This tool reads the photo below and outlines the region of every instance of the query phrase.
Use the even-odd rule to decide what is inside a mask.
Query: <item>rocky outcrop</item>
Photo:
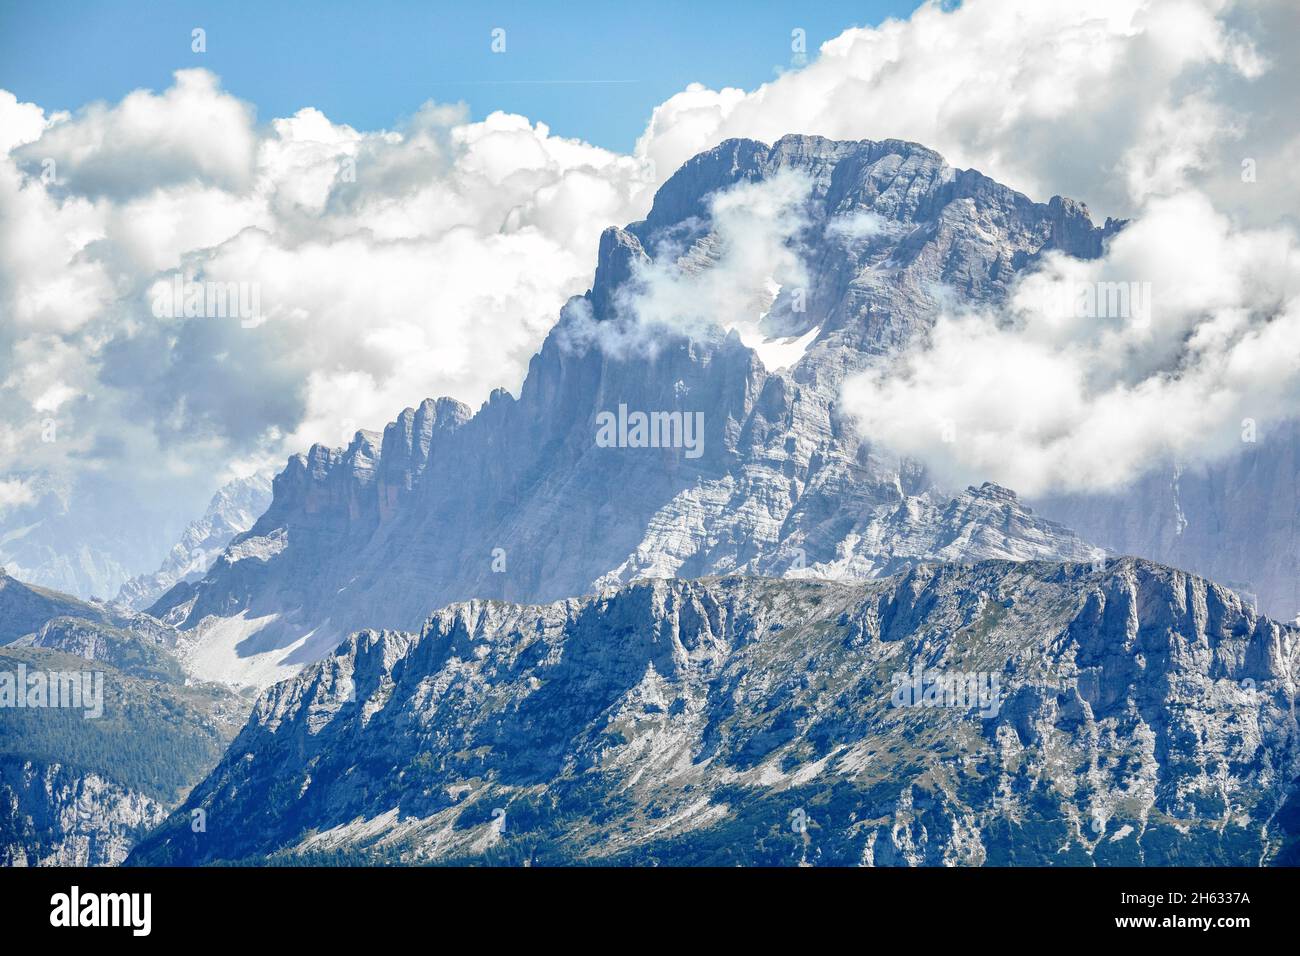
[[[171,629],[141,614],[130,630],[74,617],[56,617],[45,623],[36,631],[13,642],[12,647],[29,647],[57,651],[91,662],[105,663],[132,676],[173,683],[185,683],[185,672],[170,650],[175,645],[176,633]]]
[[[646,581],[592,598],[534,607],[475,600],[439,610],[418,634],[370,630],[357,634],[319,663],[265,692],[217,768],[130,860],[148,865],[246,860],[556,863],[975,865],[1296,863],[1298,739],[1295,712],[1300,631],[1258,616],[1236,593],[1170,568],[1126,558],[1106,566],[988,561],[969,566],[923,565],[896,576],[855,584],[746,578]],[[196,809],[223,826],[195,834],[188,823]]]
[[[121,616],[102,605],[83,601],[69,595],[25,583],[9,575],[4,568],[0,567],[0,646],[39,629],[54,617],[74,617],[101,624],[112,624],[122,620]]]
[[[79,772],[56,764],[43,765],[11,757],[0,757],[0,866],[111,866],[120,864],[137,841],[166,818],[168,807],[141,793],[127,789],[94,773]]]

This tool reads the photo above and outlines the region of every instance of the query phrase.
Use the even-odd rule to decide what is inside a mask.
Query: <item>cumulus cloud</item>
[[[37,141],[15,151],[20,166],[44,165],[50,159],[55,179],[70,191],[90,196],[105,195],[119,200],[183,182],[207,182],[236,191],[248,187],[255,172],[256,146],[252,107],[220,92],[217,77],[203,69],[178,70],[174,85],[159,96],[145,90],[134,91],[115,106],[95,102],[74,116],[56,115]]]
[[[1006,311],[945,314],[913,348],[844,385],[845,405],[865,434],[898,450],[919,457],[956,483],[991,478],[1025,493],[1118,488],[1161,460],[1213,457],[1256,440],[1271,423],[1294,416],[1300,408],[1300,244],[1289,229],[1238,230],[1198,192],[1158,199],[1112,241],[1102,259],[1082,262],[1055,253],[1017,283]]]
[[[1300,171],[1280,161],[1281,148],[1297,134],[1293,122],[1281,122],[1294,99],[1296,58],[1290,47],[1300,22],[1300,10],[1284,0],[1233,3],[1228,0],[1057,0],[1047,4],[1011,0],[967,0],[954,10],[939,2],[926,3],[909,18],[846,31],[823,44],[814,61],[750,92],[693,85],[657,107],[637,149],[662,172],[729,137],[744,136],[770,141],[792,132],[846,139],[907,139],[937,149],[954,166],[975,168],[1036,198],[1067,192],[1109,215],[1131,216],[1149,195],[1197,184],[1270,220],[1277,212],[1236,188],[1241,159],[1260,153],[1270,157],[1271,191],[1300,199]]]
[[[32,503],[35,499],[35,495],[26,482],[16,479],[0,480],[0,516],[16,505],[23,505]]]
[[[200,511],[217,483],[255,469],[273,469],[314,442],[343,445],[357,428],[378,428],[423,397],[449,394],[474,404],[498,386],[515,387],[564,300],[589,286],[600,231],[644,214],[654,189],[643,161],[552,135],[546,125],[499,112],[472,123],[461,106],[429,104],[398,129],[358,132],[309,108],[258,126],[252,106],[230,96],[206,70],[184,70],[164,92],[136,91],[117,104],[95,103],[73,113],[50,114],[0,92],[0,125],[6,150],[0,172],[0,476],[64,475],[71,481],[138,490],[140,500],[112,499],[112,520],[175,524]],[[203,299],[198,311],[158,309],[158,289],[237,289],[258,303],[256,322]],[[64,518],[90,496],[75,491],[50,504]]]
[[[224,453],[280,456],[312,441],[344,442],[343,425],[379,427],[403,406],[433,393],[476,401],[500,384],[513,386],[565,298],[587,288],[600,229],[643,213],[652,187],[637,160],[551,135],[546,126],[501,113],[470,123],[462,108],[430,104],[400,130],[359,133],[309,108],[258,129],[250,107],[222,91],[214,75],[187,69],[161,95],[139,90],[116,105],[94,104],[74,114],[48,116],[7,96],[0,103],[14,148],[0,170],[0,300],[8,317],[1,395],[16,421],[86,399],[76,414],[103,429],[147,429],[160,449],[225,439]],[[187,285],[238,283],[256,291],[262,320],[251,325],[226,315],[157,315],[153,291],[178,276]],[[110,407],[128,419],[106,421]]]

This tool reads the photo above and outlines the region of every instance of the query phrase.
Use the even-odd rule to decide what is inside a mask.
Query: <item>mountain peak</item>
[[[989,484],[953,496],[919,466],[873,446],[847,427],[839,411],[841,382],[929,328],[939,311],[938,289],[974,304],[1000,302],[1019,271],[1048,248],[1095,255],[1102,240],[1080,204],[1036,202],[975,172],[951,169],[934,150],[898,140],[845,142],[792,134],[772,144],[733,139],[693,158],[662,185],[647,219],[603,232],[588,309],[567,308],[532,363],[518,396],[497,388],[475,413],[446,398],[403,411],[382,433],[358,432],[346,449],[311,448],[275,479],[272,506],[196,586],[164,596],[154,610],[231,647],[256,645],[269,668],[240,655],[223,657],[209,676],[237,682],[299,664],[357,628],[414,629],[434,607],[468,598],[537,601],[589,593],[640,578],[695,577],[725,573],[858,580],[894,573],[919,561],[1087,559],[1095,550],[1066,528],[1033,515],[1010,491]],[[772,370],[735,328],[654,329],[619,311],[646,266],[698,275],[715,266],[712,196],[739,183],[761,181],[796,168],[810,184],[799,242],[809,274],[801,311],[778,289],[768,317],[801,343],[793,361]],[[626,428],[608,441],[598,441],[597,422],[615,415],[666,424],[667,434],[639,436]],[[591,314],[639,344],[625,348],[588,334]],[[246,621],[261,621],[258,640],[249,642]],[[310,634],[310,650],[288,650]]]

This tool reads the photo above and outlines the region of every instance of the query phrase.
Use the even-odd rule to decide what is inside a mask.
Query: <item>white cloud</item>
[[[623,303],[643,324],[673,327],[687,331],[714,325],[726,330],[755,331],[771,303],[776,288],[805,285],[808,277],[802,260],[792,243],[806,222],[802,207],[812,187],[806,176],[784,170],[769,179],[739,184],[715,195],[710,204],[711,233],[678,257],[663,254],[634,271],[633,284]]]
[[[637,148],[665,175],[691,156],[730,137],[746,136],[770,142],[787,133],[817,134],[837,139],[906,139],[937,149],[953,166],[973,168],[1039,199],[1065,192],[1110,215],[1131,215],[1153,191],[1166,191],[1198,180],[1216,181],[1227,167],[1234,177],[1221,183],[1222,199],[1241,184],[1233,181],[1245,148],[1271,144],[1280,133],[1271,109],[1291,110],[1296,7],[1284,0],[1233,4],[1230,0],[1055,0],[1046,4],[1017,0],[967,0],[953,11],[928,2],[910,18],[846,31],[822,45],[819,56],[804,69],[789,72],[751,92],[694,85],[659,106]],[[1300,198],[1300,171],[1276,164],[1271,189]],[[1233,202],[1255,198],[1233,194]]]
[[[217,77],[204,69],[177,70],[174,85],[159,96],[145,90],[134,91],[114,107],[100,102],[88,105],[74,117],[65,114],[53,117],[39,140],[17,150],[18,162],[37,166],[52,158],[58,178],[71,191],[92,196],[103,195],[118,199],[150,193],[159,188],[187,182],[209,182],[231,190],[246,189],[254,176],[257,141],[251,107],[220,91]]]
[[[82,523],[95,528],[108,500],[115,520],[176,523],[192,518],[220,482],[252,468],[275,468],[316,440],[339,446],[358,428],[380,428],[406,405],[447,394],[475,404],[497,386],[518,387],[530,358],[566,299],[589,286],[600,232],[646,213],[653,190],[644,162],[551,134],[545,125],[499,112],[472,123],[461,107],[429,104],[398,130],[358,132],[308,108],[258,127],[251,106],[224,92],[213,74],[189,69],[160,94],[137,90],[120,102],[51,115],[0,92],[0,305],[0,477],[53,474],[114,489]],[[155,316],[150,291],[179,271],[186,280],[241,283],[256,289],[265,321],[246,329],[238,318]],[[91,497],[75,492],[67,499],[73,512]]]
[[[848,214],[836,217],[828,223],[826,231],[828,236],[849,241],[872,238],[883,233],[885,229],[885,221],[882,216],[869,210],[856,210]]]
[[[666,248],[654,249],[652,258],[632,263],[630,279],[617,291],[613,316],[597,323],[583,302],[565,326],[564,345],[582,351],[596,338],[606,353],[653,354],[665,339],[664,330],[700,337],[735,332],[746,345],[758,349],[763,359],[786,353],[766,348],[769,339],[786,339],[769,315],[781,291],[806,287],[809,277],[796,239],[807,223],[804,206],[813,185],[803,173],[786,169],[764,180],[742,182],[714,194],[708,203],[711,229]]]
[[[920,457],[955,483],[992,478],[1025,494],[1120,487],[1160,460],[1222,455],[1300,409],[1300,243],[1288,229],[1238,230],[1199,193],[1187,193],[1154,201],[1141,217],[1114,239],[1103,259],[1085,262],[1056,254],[1018,282],[1006,313],[944,314],[926,340],[844,386],[845,405],[866,435],[902,452]]]
[[[188,69],[161,95],[139,90],[117,103],[49,117],[7,95],[0,104],[15,149],[0,167],[0,306],[17,336],[0,356],[0,401],[15,422],[27,420],[25,468],[86,447],[40,448],[34,414],[63,408],[91,432],[152,431],[158,454],[187,443],[220,455],[285,455],[316,439],[339,443],[341,410],[360,427],[379,427],[403,407],[429,395],[451,394],[474,403],[500,384],[516,388],[530,357],[566,298],[588,287],[600,230],[644,214],[653,188],[640,161],[550,134],[546,126],[502,113],[469,123],[462,108],[429,104],[401,130],[361,134],[309,108],[257,130],[251,107],[222,92],[214,75]],[[186,280],[255,284],[267,321],[254,329],[221,319],[159,319],[150,308],[152,288],[180,271]],[[46,157],[53,159],[58,181],[41,178]]]
[[[35,496],[27,483],[16,479],[0,480],[0,516],[11,508],[35,502]]]

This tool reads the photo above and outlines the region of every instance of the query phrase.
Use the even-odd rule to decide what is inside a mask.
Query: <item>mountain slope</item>
[[[58,617],[71,617],[108,625],[120,620],[120,616],[101,605],[86,602],[66,594],[17,581],[0,566],[0,645],[7,644],[24,635],[34,632],[52,619]]]
[[[102,715],[87,718],[83,709],[0,707],[0,865],[113,865],[121,863],[136,841],[156,826],[218,759],[246,715],[248,702],[216,686],[194,686],[138,677],[98,660],[93,662],[52,649],[12,646],[0,648],[0,672],[11,677],[51,672],[93,674],[102,679]],[[174,659],[163,669],[169,676],[179,671]],[[146,674],[159,663],[151,658]]]
[[[106,659],[120,666],[121,662],[110,659],[114,653],[124,653],[132,659],[139,657],[139,652],[127,650],[127,645],[146,645],[156,648],[168,648],[176,643],[176,630],[148,615],[95,601],[87,602],[74,597],[17,580],[0,567],[0,645],[20,642],[28,646],[41,646],[94,659]]]
[[[248,701],[214,685],[192,686],[175,653],[176,631],[146,615],[129,613],[25,584],[0,572],[0,706],[0,865],[113,865],[122,862],[137,839],[156,826],[218,758],[247,713]],[[16,706],[15,692],[26,694],[34,675],[81,674],[87,682],[102,682],[102,714],[88,716],[96,707],[72,708]]]
[[[378,433],[359,432],[347,449],[311,448],[275,478],[273,504],[197,582],[177,584],[150,609],[187,632],[187,666],[204,678],[265,686],[324,654],[351,631],[363,627],[417,628],[430,607],[472,597],[549,601],[646,576],[742,573],[863,578],[892,573],[919,560],[1085,558],[1094,550],[1066,528],[1035,516],[1004,489],[988,485],[958,494],[936,487],[922,466],[888,454],[855,435],[838,410],[840,382],[925,327],[946,295],[972,302],[998,301],[1015,273],[1049,248],[1094,257],[1117,224],[1094,227],[1082,205],[1058,198],[1039,204],[973,171],[953,170],[933,151],[905,142],[840,142],[791,135],[772,145],[732,140],[690,161],[661,188],[646,220],[603,234],[593,289],[570,302],[531,366],[518,398],[498,389],[476,415],[454,400],[425,401]],[[808,186],[797,241],[810,273],[806,288],[781,290],[765,304],[764,332],[777,344],[797,341],[804,354],[790,368],[770,370],[736,330],[645,328],[625,308],[651,267],[679,276],[706,273],[726,252],[709,212],[719,190],[796,175]],[[602,447],[597,438],[601,416],[621,409],[701,418],[701,447]]]
[[[11,643],[10,648],[29,647],[56,651],[76,656],[84,661],[105,663],[130,676],[176,684],[185,684],[186,672],[169,648],[169,643],[174,642],[174,632],[158,624],[147,631],[138,626],[130,629],[95,622],[76,617],[56,617],[46,622],[37,630]]]
[[[1085,565],[988,561],[971,566],[925,565],[891,578],[857,584],[741,578],[654,581],[540,607],[474,600],[437,611],[420,634],[366,630],[290,681],[266,691],[220,764],[170,819],[135,850],[130,862],[159,865],[266,859],[711,864],[1237,864],[1296,861],[1300,751],[1295,712],[1300,632],[1257,616],[1235,593],[1174,569],[1126,558],[1098,572]],[[941,705],[934,678],[973,679],[986,694]],[[219,832],[193,833],[188,822],[195,808],[227,823]],[[913,701],[904,694],[904,677],[923,681]]]

